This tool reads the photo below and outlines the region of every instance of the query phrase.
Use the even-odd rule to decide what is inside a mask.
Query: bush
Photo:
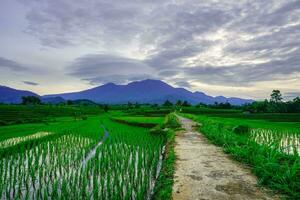
[[[9,125],[8,122],[1,120],[0,121],[0,126],[4,126]]]
[[[244,125],[239,125],[235,127],[234,127],[232,131],[237,134],[242,135],[249,133],[250,129],[248,126]]]
[[[178,121],[177,117],[173,114],[170,114],[166,116],[165,127],[173,129],[180,128],[181,126],[179,122]]]
[[[16,124],[23,124],[25,122],[23,120],[19,119],[14,122]]]
[[[87,120],[87,116],[82,116],[82,120]]]
[[[157,124],[159,125],[157,125],[151,129],[150,128],[150,132],[149,130],[150,134],[157,135],[164,135],[165,133],[166,132],[162,129],[164,129],[163,125]]]

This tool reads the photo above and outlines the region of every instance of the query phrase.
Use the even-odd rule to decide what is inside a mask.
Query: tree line
[[[300,97],[297,97],[292,100],[288,101],[283,101],[282,93],[278,90],[273,90],[268,101],[266,98],[264,101],[254,101],[253,103],[247,104],[240,106],[236,106],[232,105],[228,102],[222,103],[214,102],[216,103],[208,105],[201,103],[198,104],[194,107],[204,107],[216,109],[237,109],[245,111],[243,112],[258,113],[300,113]],[[165,107],[173,107],[177,108],[182,107],[188,107],[192,106],[188,101],[184,101],[178,100],[175,104],[168,100],[167,100],[160,106]],[[35,96],[23,96],[22,99],[22,105],[33,105],[42,104],[40,98]],[[135,109],[140,108],[141,104],[137,103],[139,102],[134,103],[128,102],[127,105],[127,109]],[[102,107],[106,113],[109,109],[107,104],[102,105]],[[73,102],[69,100],[65,103],[72,106]],[[153,104],[152,107],[159,107],[159,104]],[[151,104],[146,104],[149,105]]]
[[[252,103],[247,104],[240,106],[232,105],[228,102],[220,103],[216,102],[213,104],[208,104],[200,103],[194,106],[197,107],[203,107],[215,109],[234,109],[243,110],[244,112],[257,113],[299,113],[300,111],[300,97],[297,97],[292,100],[288,101],[283,101],[282,93],[278,90],[273,90],[268,101],[266,98],[264,101],[255,101]],[[183,102],[179,100],[174,104],[168,100],[166,100],[164,104],[161,106],[168,107],[178,106],[187,107],[192,105],[186,101]]]
[[[299,113],[300,111],[300,98],[298,97],[297,97],[292,100],[284,102],[282,96],[282,95],[279,90],[273,90],[268,101],[266,98],[264,101],[256,101],[250,104],[247,104],[241,107],[245,111],[247,111],[253,113]]]

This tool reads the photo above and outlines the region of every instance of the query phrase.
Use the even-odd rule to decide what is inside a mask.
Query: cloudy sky
[[[0,85],[30,90],[43,94],[78,91],[110,82],[121,84],[149,78],[162,80],[175,86],[183,87],[193,91],[202,91],[211,95],[234,96],[259,99],[267,98],[273,89],[280,89],[284,95],[291,98],[300,94],[300,0],[203,0],[150,0],[1,0],[0,13]]]

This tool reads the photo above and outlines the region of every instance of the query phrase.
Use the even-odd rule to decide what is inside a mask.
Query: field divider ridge
[[[83,167],[84,168],[89,160],[93,158],[95,156],[97,148],[102,145],[105,140],[109,137],[109,133],[103,124],[101,126],[103,129],[104,130],[104,134],[102,138],[90,151],[87,155],[82,161],[81,163],[81,167]]]

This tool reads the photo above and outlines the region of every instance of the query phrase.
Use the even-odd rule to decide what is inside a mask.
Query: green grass
[[[173,108],[157,107],[158,108],[144,107],[140,107],[142,108],[126,110],[122,111],[127,115],[138,116],[144,116],[153,117],[157,116],[159,117],[163,117],[172,112],[173,110]]]
[[[158,124],[162,124],[164,120],[164,118],[162,117],[153,117],[135,116],[119,116],[117,117],[112,117],[111,119],[114,121],[125,124],[135,126],[145,127],[149,127],[150,128],[155,126]]]
[[[230,118],[236,118],[252,120],[262,120],[272,122],[300,122],[300,114],[298,113],[257,113],[253,114],[241,113],[228,113],[230,114],[224,113],[226,114],[213,114],[211,115],[215,117]]]
[[[165,136],[167,141],[166,144],[166,151],[165,156],[162,167],[161,172],[157,180],[155,187],[153,199],[156,200],[165,200],[172,199],[172,191],[174,180],[173,180],[175,169],[175,163],[176,157],[174,149],[175,141],[175,133],[177,129],[181,127],[177,119],[174,114],[170,114],[166,116],[165,122],[162,128],[166,127],[168,128],[167,132]]]
[[[15,137],[21,137],[26,136],[37,133],[38,132],[44,131],[53,132],[61,132],[69,130],[80,127],[84,127],[97,117],[93,116],[89,116],[87,120],[74,120],[74,118],[68,117],[64,117],[56,118],[55,122],[44,123],[24,124],[14,125],[8,126],[4,126],[0,128],[0,141]]]
[[[275,122],[270,121],[267,119],[249,119],[229,117],[228,116],[223,114],[218,116],[212,115],[189,115],[192,116],[196,116],[200,120],[212,119],[217,122],[221,123],[228,126],[244,125],[248,126],[252,128],[256,128],[273,129],[287,130],[287,129],[295,131],[299,130],[300,126],[300,122],[288,122],[284,121],[285,115],[284,113],[282,116],[283,121]],[[190,114],[186,114],[187,116]]]
[[[262,120],[256,120],[232,119],[216,117],[200,116],[201,115],[181,114],[184,116],[192,119],[203,124],[198,130],[202,133],[212,142],[217,145],[223,147],[224,151],[229,154],[235,159],[251,166],[252,170],[259,180],[259,183],[268,187],[285,195],[290,199],[300,199],[300,158],[298,152],[290,153],[285,152],[281,146],[280,140],[276,139],[278,136],[283,137],[295,136],[300,137],[299,130],[294,127],[294,123],[274,122],[273,123]],[[264,137],[265,133],[261,131],[253,132],[252,133],[238,134],[233,132],[233,128],[239,125],[245,125],[250,127],[250,130],[268,130],[269,135],[264,138],[270,138],[267,140],[260,140],[261,142],[256,141],[253,136]]]
[[[101,113],[101,109],[96,106],[66,106],[44,105],[37,105],[33,106],[21,105],[0,105],[0,126],[7,125],[17,124],[32,123],[38,123],[52,121],[59,117],[74,116],[93,115]]]
[[[141,117],[137,116],[139,117],[131,116],[122,116],[124,117],[120,117],[116,118],[119,119],[130,122],[145,123],[158,124],[162,124],[164,121],[164,117]]]
[[[182,107],[182,112],[186,113],[195,114],[238,114],[242,112],[241,110],[235,109],[217,109],[202,107]]]
[[[175,131],[173,130],[168,130],[167,135],[167,143],[165,156],[160,174],[157,180],[155,187],[153,198],[155,200],[165,200],[172,199],[172,192],[173,184],[174,182],[173,177],[175,170],[175,163],[176,157],[174,149],[175,141]]]

